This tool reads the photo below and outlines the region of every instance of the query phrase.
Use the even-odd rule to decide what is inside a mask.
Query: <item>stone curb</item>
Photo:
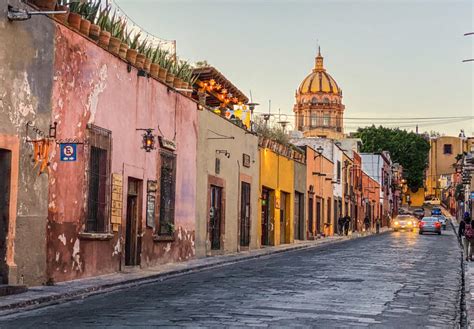
[[[300,245],[293,245],[279,249],[260,249],[254,250],[255,254],[236,254],[220,256],[224,259],[217,259],[208,263],[193,265],[179,269],[173,269],[151,274],[145,274],[141,277],[127,278],[110,283],[105,283],[85,288],[72,289],[68,292],[53,292],[49,295],[21,301],[17,301],[4,305],[0,305],[0,317],[11,315],[17,313],[58,304],[78,299],[82,299],[92,296],[157,282],[191,273],[207,270],[254,259],[263,258],[284,253],[309,249],[313,249],[346,242],[353,240],[376,236],[378,234],[372,233],[366,235],[343,237],[336,236],[329,239],[318,240],[314,243],[307,243]],[[378,235],[385,234],[392,231],[390,229],[386,229],[381,231]]]
[[[469,312],[471,305],[471,297],[472,299],[469,271],[469,265],[465,260],[463,248],[462,243],[457,234],[459,225],[456,218],[453,216],[443,208],[443,213],[449,220],[449,221],[458,241],[461,256],[460,263],[462,279],[461,302],[460,309],[461,315],[459,324],[461,328],[472,328],[471,323],[471,316]]]

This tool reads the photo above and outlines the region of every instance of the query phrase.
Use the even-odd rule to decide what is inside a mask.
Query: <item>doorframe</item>
[[[4,278],[5,281],[10,284],[18,284],[17,269],[14,259],[14,251],[16,231],[17,208],[18,196],[18,188],[19,184],[18,180],[19,174],[19,158],[20,142],[17,136],[0,134],[0,148],[7,150],[11,152],[10,190],[9,205],[8,234],[7,233],[6,258],[5,262],[8,270]]]
[[[131,176],[127,176],[127,184],[125,208],[125,216],[124,239],[124,254],[123,264],[126,264],[126,244],[127,234],[126,229],[128,214],[128,204],[129,188],[130,180],[134,180],[138,182],[137,193],[137,216],[135,226],[136,224],[136,236],[134,240],[135,244],[135,260],[134,264],[126,265],[127,266],[139,266],[141,262],[141,245],[142,241],[138,238],[142,234],[143,226],[142,219],[143,201],[143,179]]]
[[[217,254],[221,254],[225,249],[225,229],[226,207],[226,181],[223,179],[212,175],[208,175],[207,192],[207,199],[206,222],[206,254],[210,255]],[[211,250],[210,223],[210,214],[209,210],[211,205],[211,185],[215,186],[220,187],[222,191],[221,200],[221,213],[220,236],[220,250]]]

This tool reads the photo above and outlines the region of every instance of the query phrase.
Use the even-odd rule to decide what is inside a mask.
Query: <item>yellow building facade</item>
[[[442,137],[430,138],[430,147],[428,167],[426,171],[426,195],[440,197],[440,192],[443,187],[440,179],[442,175],[450,175],[455,173],[455,167],[453,166],[456,162],[456,157],[464,152],[469,152],[473,150],[474,138],[447,136],[440,136]]]
[[[288,157],[279,154],[268,148],[260,148],[260,209],[258,217],[259,226],[259,234],[261,238],[261,245],[277,245],[294,242],[294,160]]]

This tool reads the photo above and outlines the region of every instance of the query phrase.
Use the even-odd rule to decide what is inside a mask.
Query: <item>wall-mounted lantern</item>
[[[136,130],[139,130],[144,131],[143,137],[142,140],[142,150],[143,148],[146,152],[150,152],[150,151],[155,149],[155,137],[152,132],[155,129],[149,128],[146,129],[140,128]]]
[[[318,146],[315,151],[316,151],[317,154],[314,156],[314,160],[315,159],[323,154],[324,149],[322,148],[324,147]]]
[[[227,156],[225,157],[230,158],[230,154],[231,156],[230,152],[229,152],[226,150],[216,150],[216,154],[224,154],[224,156]]]

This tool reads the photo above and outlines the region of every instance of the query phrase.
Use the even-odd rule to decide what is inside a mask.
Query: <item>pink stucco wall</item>
[[[124,232],[127,188],[127,176],[143,180],[143,194],[141,212],[142,229],[141,264],[147,266],[165,262],[185,260],[194,257],[194,247],[196,184],[197,113],[195,102],[151,78],[137,76],[137,71],[134,67],[128,72],[126,63],[89,40],[59,24],[56,30],[55,58],[52,103],[53,120],[58,122],[58,139],[75,138],[83,141],[89,123],[112,131],[112,164],[111,173],[123,173],[123,194],[122,229],[118,232]],[[120,254],[117,250],[124,243],[115,232],[113,238],[102,240],[87,240],[78,236],[84,229],[84,209],[86,193],[85,175],[87,146],[78,145],[78,162],[59,162],[59,145],[50,164],[50,178],[48,236],[48,277],[60,281],[112,272],[119,269]],[[177,169],[175,216],[175,242],[153,242],[153,231],[145,225],[146,197],[146,180],[156,180],[159,150],[146,153],[141,147],[142,132],[136,128],[155,128],[154,133],[170,140],[176,139]]]

